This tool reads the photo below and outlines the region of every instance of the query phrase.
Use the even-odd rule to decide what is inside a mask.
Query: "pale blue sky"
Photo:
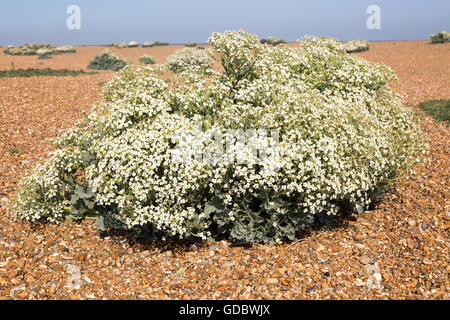
[[[261,37],[275,35],[290,41],[294,41],[305,34],[334,37],[344,41],[356,38],[363,38],[371,41],[384,40],[426,40],[429,34],[445,29],[450,32],[450,0],[315,0],[311,1],[289,0],[156,0],[129,0],[125,1],[111,0],[41,0],[37,1],[13,0],[9,1],[1,0],[0,5],[0,45],[19,45],[32,42],[47,42],[55,45],[64,44],[108,44],[114,42],[135,40],[140,42],[158,40],[173,43],[184,43],[188,41],[206,42],[212,32],[242,28]],[[381,10],[381,30],[369,30],[366,26],[367,15],[366,10],[369,5],[378,5]],[[67,7],[74,4],[81,8],[81,30],[68,30],[65,22],[69,16],[66,12]]]

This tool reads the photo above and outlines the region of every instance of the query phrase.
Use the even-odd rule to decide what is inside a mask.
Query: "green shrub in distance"
[[[37,54],[36,50],[29,48],[27,48],[23,50],[23,54],[27,56],[36,55],[37,55]]]
[[[167,46],[170,44],[166,42],[156,41],[154,43],[153,41],[153,46]]]
[[[116,54],[111,53],[109,50],[105,49],[101,55],[100,56],[96,56],[89,64],[87,68],[89,69],[100,70],[110,70],[117,71],[122,69],[127,66],[127,62],[123,58]]]
[[[4,51],[5,54],[15,56],[21,55],[23,54],[22,50],[19,49],[19,48],[8,46],[9,47],[5,50]]]
[[[196,48],[184,48],[177,51],[173,54],[167,58],[167,64],[170,70],[176,73],[184,71],[187,67],[191,66],[204,67],[210,67],[213,61],[209,56],[207,52],[203,50],[199,50]]]
[[[50,59],[52,58],[52,54],[48,53],[43,53],[45,54],[40,54],[38,55],[38,59]]]
[[[184,46],[189,47],[196,47],[198,45],[197,42],[193,41],[191,41],[185,44],[187,45]]]
[[[356,39],[348,42],[345,45],[344,43],[344,47],[347,53],[350,53],[367,51],[370,49],[370,45],[368,41],[360,39]]]
[[[153,47],[154,45],[154,43],[149,41],[145,41],[142,45],[143,48]]]
[[[94,112],[54,140],[55,151],[33,168],[21,181],[12,210],[22,218],[32,221],[44,220],[55,222],[86,217],[98,217],[97,227],[103,230],[108,228],[128,230],[138,233],[174,236],[185,239],[219,239],[225,236],[236,242],[260,242],[271,243],[295,238],[297,232],[317,222],[325,222],[341,212],[362,212],[405,172],[413,165],[427,149],[423,135],[413,113],[390,88],[389,83],[396,79],[394,72],[386,66],[371,63],[355,55],[349,55],[338,42],[328,39],[303,40],[298,47],[262,45],[257,37],[242,31],[227,31],[210,36],[208,53],[220,67],[221,72],[193,67],[175,75],[170,72],[169,65],[154,65],[136,69],[126,68],[106,86]]]
[[[270,37],[264,38],[260,40],[261,44],[267,44],[275,46],[283,44],[287,44],[287,42],[283,39],[281,39],[277,37],[273,36],[268,36]]]
[[[139,43],[136,41],[131,41],[128,43],[128,47],[131,48],[139,47]]]
[[[115,47],[119,49],[126,48],[127,46],[128,45],[124,42],[116,42],[118,43],[113,43],[112,46]]]
[[[38,54],[38,59],[48,59],[52,58],[53,50],[50,49],[46,47],[42,47],[36,51],[37,56]]]
[[[441,43],[445,43],[449,42],[450,38],[450,32],[446,32],[444,29],[443,31],[439,32],[436,34],[431,34],[430,37],[431,43],[436,44]]]
[[[149,55],[145,54],[139,58],[139,63],[144,65],[155,64],[155,61],[153,57]]]
[[[17,77],[21,77],[44,76],[73,76],[84,75],[97,74],[97,72],[86,72],[82,70],[76,71],[78,70],[60,69],[53,69],[49,68],[43,69],[35,69],[31,68],[25,69],[15,69],[13,68],[9,70],[0,70],[0,78]]]
[[[431,116],[439,122],[445,122],[448,124],[450,121],[450,100],[446,100],[443,99],[439,100],[431,100],[420,103],[419,105],[427,114]]]
[[[76,53],[76,49],[69,45],[65,45],[63,46],[59,46],[54,49],[53,50],[53,54],[59,54],[72,53]]]

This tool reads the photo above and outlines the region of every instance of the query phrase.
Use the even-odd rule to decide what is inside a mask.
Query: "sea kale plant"
[[[97,56],[91,61],[87,67],[88,69],[99,70],[108,70],[119,71],[127,66],[127,61],[117,54],[113,53],[107,49],[105,49],[100,56]]]
[[[439,32],[436,34],[432,34],[428,37],[430,37],[431,43],[435,44],[440,43],[448,43],[450,40],[450,32],[446,32],[444,29],[443,31]]]
[[[368,51],[370,48],[370,44],[368,41],[360,39],[356,39],[348,42],[345,45],[344,43],[344,47],[347,53],[350,53]]]
[[[279,37],[272,36],[268,36],[270,37],[264,38],[260,40],[261,44],[267,44],[275,46],[285,44],[287,44],[286,40],[278,38]]]
[[[426,144],[412,112],[404,106],[388,85],[397,76],[388,68],[348,54],[340,44],[330,39],[305,39],[296,47],[262,45],[256,36],[239,31],[212,34],[209,40],[210,48],[206,51],[218,67],[190,66],[175,75],[169,65],[144,66],[135,70],[128,67],[109,83],[102,94],[103,100],[75,127],[54,140],[57,149],[23,178],[14,208],[15,212],[27,220],[61,221],[67,218],[78,219],[97,216],[99,229],[113,228],[193,239],[214,239],[225,236],[237,242],[274,242],[294,238],[297,232],[318,220],[325,221],[343,211],[363,212],[392,183],[426,151]]]
[[[192,66],[205,67],[210,67],[213,62],[210,56],[207,52],[203,50],[199,50],[198,48],[192,48],[186,47],[175,52],[175,53],[168,57],[167,64],[170,70],[176,73],[182,72],[184,70]]]
[[[155,61],[153,57],[147,54],[145,54],[139,58],[139,63],[144,65],[155,64]]]

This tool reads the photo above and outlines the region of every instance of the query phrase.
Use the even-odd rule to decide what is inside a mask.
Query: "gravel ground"
[[[226,241],[193,245],[171,241],[160,243],[133,241],[120,234],[98,232],[92,220],[76,223],[33,225],[19,219],[8,211],[9,200],[16,188],[19,177],[50,150],[49,139],[65,128],[71,127],[99,98],[103,83],[113,76],[112,72],[73,77],[0,78],[0,299],[302,299],[449,299],[449,253],[448,248],[450,183],[450,128],[424,116],[421,126],[430,138],[429,160],[416,168],[416,174],[395,186],[386,196],[386,200],[374,210],[340,219],[334,228],[316,228],[304,233],[294,242],[275,245],[234,246]],[[424,41],[371,43],[371,51],[357,54],[369,60],[386,64],[396,71],[401,80],[391,86],[404,97],[406,103],[414,106],[421,101],[438,98],[450,99],[450,44],[431,45]],[[84,69],[92,58],[103,51],[103,47],[77,47],[77,54],[58,55],[49,60],[39,60],[35,57],[11,57],[0,53],[0,69],[8,69],[13,61],[16,68],[41,67]],[[144,53],[152,54],[158,63],[163,63],[168,55],[180,46],[112,50],[135,61]],[[20,151],[14,155],[8,151],[15,147]]]

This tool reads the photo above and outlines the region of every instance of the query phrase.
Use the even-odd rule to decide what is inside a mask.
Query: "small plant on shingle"
[[[38,55],[38,59],[50,59],[52,58],[52,54],[48,53],[43,53],[45,54],[40,54]]]
[[[433,117],[436,121],[441,122],[445,122],[446,124],[450,124],[450,100],[440,99],[442,100],[431,100],[420,103],[419,106],[429,115]]]
[[[131,48],[139,47],[139,43],[136,41],[131,41],[128,43],[128,47]]]
[[[126,48],[127,46],[128,45],[124,42],[115,42],[117,43],[113,43],[112,46],[116,48],[123,49],[121,48]]]
[[[155,61],[153,57],[149,55],[145,54],[139,58],[139,63],[144,65],[155,64]]]
[[[348,42],[345,45],[344,43],[344,47],[347,53],[350,53],[367,51],[370,49],[370,45],[368,41],[360,39],[356,39]]]
[[[59,54],[72,53],[76,53],[76,49],[69,45],[65,45],[63,46],[59,46],[54,49],[53,50],[53,54]]]
[[[20,51],[20,49],[13,46],[7,46],[9,47],[5,50],[4,51],[5,54],[15,56],[22,55],[23,53],[21,49]]]
[[[89,69],[100,70],[110,70],[117,71],[122,69],[128,65],[127,61],[118,55],[112,53],[107,49],[106,48],[100,56],[96,56],[89,64],[87,68]]]
[[[30,48],[27,48],[23,50],[23,54],[27,56],[36,55],[37,55],[37,54],[36,50],[34,50]]]
[[[450,41],[450,32],[446,32],[444,29],[443,31],[439,32],[436,34],[431,34],[430,37],[431,43],[435,44],[442,43],[446,43]]]
[[[196,47],[198,45],[197,42],[193,41],[191,41],[185,44],[187,45],[184,46],[189,47]]]
[[[154,43],[149,41],[145,41],[142,45],[143,48],[153,47],[154,45]]]
[[[52,58],[53,50],[50,49],[46,47],[42,47],[36,51],[37,56],[38,54],[38,59],[48,59]]]
[[[181,72],[187,68],[191,66],[204,67],[206,68],[211,66],[213,61],[207,52],[203,50],[199,50],[196,48],[184,48],[175,52],[175,53],[168,57],[167,64],[170,70],[176,73]]]
[[[283,44],[287,44],[287,43],[284,39],[280,39],[280,38],[273,36],[269,36],[271,37],[264,38],[260,40],[261,44],[267,44],[275,46]]]
[[[153,41],[153,46],[167,46],[170,44],[166,42],[156,41],[154,43]]]

